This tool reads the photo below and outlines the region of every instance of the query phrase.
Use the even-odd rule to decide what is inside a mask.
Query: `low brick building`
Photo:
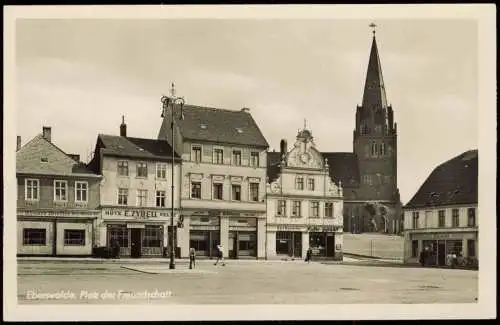
[[[98,216],[100,176],[87,169],[84,163],[79,161],[79,156],[66,154],[51,141],[51,127],[43,127],[43,134],[36,136],[21,147],[21,138],[17,139],[16,165],[17,187],[17,255],[50,255],[54,256],[85,255],[91,255],[93,246],[95,221]]]

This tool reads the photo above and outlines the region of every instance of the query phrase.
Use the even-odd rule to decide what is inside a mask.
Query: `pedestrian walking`
[[[189,261],[190,259],[189,269],[190,269],[194,268],[196,263],[195,258],[196,253],[194,248],[192,247],[191,246],[189,253]]]
[[[309,263],[310,263],[312,256],[312,249],[309,247],[306,252],[306,256],[305,261]]]
[[[226,266],[225,265],[223,254],[223,247],[220,243],[217,247],[218,253],[216,263],[215,261],[214,265],[217,265],[220,259],[222,266]]]

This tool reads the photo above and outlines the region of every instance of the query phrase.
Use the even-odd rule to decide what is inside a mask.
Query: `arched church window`
[[[381,131],[381,125],[376,125],[375,128],[375,132],[380,133]]]
[[[366,145],[365,148],[365,156],[366,158],[370,157],[370,145]]]
[[[385,143],[382,142],[379,147],[380,151],[379,149],[379,154],[382,158],[385,154]]]
[[[371,146],[371,154],[373,157],[377,157],[378,153],[377,149],[377,145],[376,141],[372,141]]]

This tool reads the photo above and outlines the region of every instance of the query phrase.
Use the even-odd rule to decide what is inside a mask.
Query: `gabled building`
[[[147,257],[162,256],[165,248],[170,246],[172,195],[171,187],[172,163],[174,166],[174,180],[175,190],[173,195],[174,213],[174,230],[176,254],[183,257],[188,256],[189,238],[188,228],[178,228],[182,223],[180,219],[180,201],[179,197],[180,179],[180,156],[175,153],[172,162],[172,148],[166,141],[160,140],[131,137],[127,136],[126,125],[122,120],[119,135],[98,134],[94,155],[88,166],[96,173],[102,175],[101,194],[101,203],[100,207],[102,214],[97,223],[96,244],[100,246],[110,246],[116,240],[120,246],[120,255],[134,257]]]
[[[420,254],[426,248],[431,253],[426,262],[432,265],[445,265],[447,254],[461,255],[478,260],[478,150],[469,150],[447,161],[436,167],[409,202],[404,207],[404,232],[405,244],[404,259],[406,263],[418,263]]]
[[[304,258],[307,249],[311,248],[315,258],[328,258],[342,261],[342,243],[343,203],[341,181],[337,184],[331,179],[328,161],[316,148],[311,132],[305,128],[298,132],[294,145],[288,150],[286,140],[281,140],[280,152],[269,152],[267,195],[267,258]]]
[[[52,127],[43,127],[43,133],[35,137],[22,146],[20,136],[17,140],[16,165],[17,189],[17,255],[86,256],[91,256],[95,232],[96,221],[99,216],[99,190],[100,176],[94,173],[86,167],[84,163],[80,162],[79,155],[67,154],[52,142]]]
[[[190,247],[195,248],[197,255],[209,257],[216,256],[216,246],[220,243],[224,248],[224,256],[234,258],[265,258],[266,186],[266,164],[268,144],[248,109],[231,110],[189,105],[183,107],[183,120],[175,120],[175,149],[182,157],[181,204],[185,227],[189,229]],[[163,115],[163,122],[157,138],[171,143],[171,115],[169,111]]]

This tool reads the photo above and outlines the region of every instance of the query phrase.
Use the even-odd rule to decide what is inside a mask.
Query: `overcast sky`
[[[178,95],[184,96],[188,104],[234,109],[248,107],[272,148],[278,149],[281,137],[292,143],[305,118],[320,151],[352,151],[352,136],[356,105],[361,103],[372,35],[368,20],[265,20],[251,19],[229,20],[16,20],[17,112],[17,134],[21,136],[23,144],[41,132],[43,125],[52,126],[52,137],[55,144],[68,153],[78,153],[85,162],[90,149],[94,147],[98,133],[119,134],[120,115],[125,115],[129,136],[156,139],[161,122],[161,95],[168,93],[170,82],[175,81]],[[478,145],[477,125],[477,26],[473,20],[420,20],[377,20],[377,39],[388,100],[393,107],[398,128],[398,184],[403,202],[407,202],[436,165]]]

